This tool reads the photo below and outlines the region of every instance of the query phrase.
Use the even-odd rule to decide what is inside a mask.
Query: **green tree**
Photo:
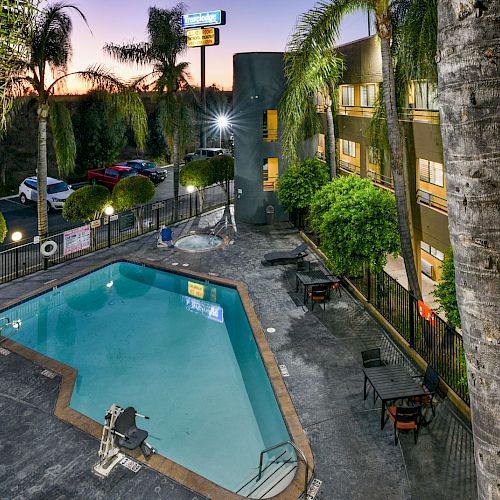
[[[148,38],[146,42],[123,44],[125,45],[106,44],[104,50],[118,61],[138,65],[153,67],[153,71],[137,80],[143,82],[152,81],[152,85],[159,98],[159,118],[172,155],[174,179],[174,220],[178,218],[179,169],[181,157],[185,154],[187,146],[193,133],[193,114],[186,101],[185,90],[189,88],[187,81],[187,71],[188,63],[184,62],[177,63],[177,58],[186,49],[186,38],[180,22],[185,8],[183,4],[179,4],[170,9],[165,9],[154,7],[149,7],[147,31]]]
[[[144,205],[154,197],[155,193],[155,187],[153,182],[148,178],[144,176],[131,176],[123,179],[118,182],[113,189],[112,196],[112,201],[113,207],[117,210],[124,210],[133,209],[136,222],[139,232],[142,232],[144,215]]]
[[[224,191],[229,205],[229,181],[234,179],[234,158],[227,155],[219,155],[210,158],[209,161],[211,168],[212,179],[210,184],[218,184]]]
[[[169,155],[168,147],[162,127],[158,110],[156,108],[148,117],[148,134],[146,144],[146,150],[149,158],[155,161],[167,159]]]
[[[181,185],[186,186],[192,185],[196,188],[200,204],[200,210],[202,209],[204,201],[204,193],[203,189],[214,183],[213,169],[211,163],[207,160],[195,160],[186,164],[180,172],[180,181]]]
[[[418,299],[422,298],[417,272],[411,234],[408,198],[409,193],[403,170],[403,146],[398,118],[396,84],[391,49],[393,37],[393,18],[400,5],[408,3],[403,0],[392,2],[385,0],[330,0],[318,3],[313,8],[301,16],[289,45],[306,58],[310,53],[313,61],[322,55],[333,51],[338,39],[341,23],[344,17],[357,9],[369,9],[374,15],[377,34],[380,40],[383,79],[384,85],[384,103],[390,155],[390,162],[395,192],[401,248],[410,289]]]
[[[2,213],[0,211],[0,243],[4,243],[3,242],[7,234],[7,227],[5,219]]]
[[[94,220],[100,218],[105,208],[111,204],[111,196],[109,190],[103,186],[95,186],[89,185],[81,188],[72,193],[65,202],[62,213],[64,219],[73,222],[80,222]]]
[[[24,35],[27,41],[28,48],[26,56],[17,61],[18,72],[13,80],[14,86],[10,92],[21,92],[26,86],[35,96],[37,101],[38,119],[37,198],[38,222],[38,232],[42,240],[47,236],[48,228],[46,193],[47,165],[47,127],[50,125],[59,174],[64,177],[75,169],[76,145],[70,113],[62,102],[54,100],[54,95],[59,86],[71,74],[78,75],[90,84],[108,92],[108,99],[113,102],[117,113],[121,113],[134,130],[137,145],[141,150],[144,144],[147,125],[146,112],[137,92],[123,84],[107,71],[98,66],[74,73],[67,73],[67,66],[70,59],[72,22],[66,11],[71,10],[75,12],[86,22],[85,16],[76,6],[59,2],[47,6],[37,12],[32,26],[28,26]],[[51,73],[57,76],[51,82],[48,77]]]
[[[78,170],[84,173],[91,168],[96,168],[115,163],[122,149],[126,144],[126,134],[127,126],[121,115],[116,113],[113,105],[102,92],[91,92],[80,101],[73,118],[77,150],[76,163]]]
[[[366,265],[374,272],[382,271],[387,261],[386,257],[387,253],[397,256],[400,251],[400,247],[397,224],[397,213],[394,195],[388,191],[378,189],[369,180],[349,176],[335,179],[323,187],[314,197],[311,208],[311,225],[321,238],[321,248],[327,257],[333,271],[339,274],[351,275],[358,274]]]
[[[439,301],[440,306],[439,309],[445,312],[448,323],[455,327],[461,327],[460,314],[458,307],[456,292],[455,275],[455,269],[452,249],[448,248],[441,266],[442,274],[433,294]]]
[[[316,159],[311,159],[290,166],[280,178],[278,188],[278,195],[280,203],[284,205],[289,212],[295,209],[303,209],[310,206],[314,197],[322,186],[323,186],[330,180],[328,166]]]

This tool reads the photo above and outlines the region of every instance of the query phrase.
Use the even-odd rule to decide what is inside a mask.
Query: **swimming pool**
[[[151,416],[144,426],[150,433],[149,442],[164,456],[234,492],[255,473],[260,451],[269,446],[290,439],[237,290],[232,288],[127,262],[116,262],[2,312],[23,322],[15,337],[17,342],[77,369],[78,373],[70,407],[102,423],[104,414],[113,402],[123,407],[134,406],[139,412]]]

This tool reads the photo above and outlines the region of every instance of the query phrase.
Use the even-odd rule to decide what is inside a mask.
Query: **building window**
[[[418,81],[414,83],[415,101],[415,107],[419,109],[438,110],[437,87],[435,83],[424,81]]]
[[[354,106],[354,86],[352,85],[343,85],[339,88],[341,88],[341,101],[343,106]]]
[[[436,186],[444,187],[444,175],[443,164],[419,158],[419,177],[421,181],[436,185]]]
[[[360,86],[360,105],[363,107],[374,107],[375,103],[376,91],[376,84],[365,84]]]
[[[342,151],[343,154],[348,156],[355,157],[356,157],[356,143],[352,141],[341,139]]]
[[[440,251],[434,247],[422,241],[421,242],[421,249],[432,256],[441,261],[445,260],[444,259],[444,253]]]
[[[278,178],[278,171],[279,173],[278,165],[278,158],[265,158],[263,161],[263,191],[275,191]]]
[[[263,138],[264,142],[278,142],[278,110],[266,110],[263,114]]]

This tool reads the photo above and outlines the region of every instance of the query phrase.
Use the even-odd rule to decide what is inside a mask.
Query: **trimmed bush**
[[[100,218],[104,210],[111,202],[111,197],[108,189],[103,186],[95,185],[97,186],[85,186],[77,190],[70,195],[65,202],[62,213],[63,217],[66,221],[76,222],[80,222],[92,220]]]
[[[202,189],[214,183],[212,170],[212,166],[208,160],[193,160],[182,167],[179,178],[180,184],[184,186],[192,185],[198,189]]]
[[[4,243],[3,242],[7,234],[7,227],[5,219],[2,213],[0,211],[0,243]]]
[[[225,155],[219,155],[208,159],[211,167],[212,184],[216,183],[224,187],[227,179],[231,180],[234,179],[234,160],[231,156]]]
[[[154,197],[155,193],[155,187],[152,181],[148,178],[144,176],[131,176],[120,180],[115,186],[112,193],[112,202],[115,210],[127,210],[146,203]]]

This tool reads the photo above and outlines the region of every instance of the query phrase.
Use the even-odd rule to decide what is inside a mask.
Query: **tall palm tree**
[[[336,158],[335,135],[333,112],[335,105],[335,88],[339,81],[343,70],[343,60],[337,56],[334,50],[305,52],[299,46],[295,46],[292,40],[285,55],[285,75],[287,79],[287,86],[280,103],[280,118],[284,125],[283,139],[282,143],[284,155],[294,162],[298,160],[300,147],[304,140],[318,131],[318,119],[316,105],[317,96],[320,96],[327,116],[327,161],[332,179],[336,176]]]
[[[438,86],[447,191],[449,228],[454,257],[458,305],[460,313],[468,374],[479,500],[500,499],[499,467],[500,451],[500,314],[500,204],[499,178],[500,108],[498,104],[500,81],[498,58],[500,51],[500,40],[498,36],[499,2],[457,2],[453,0],[441,0],[438,5]]]
[[[297,27],[296,32],[292,35],[291,44],[305,54],[327,53],[333,49],[338,39],[341,21],[347,15],[358,9],[368,9],[374,14],[376,30],[380,40],[382,63],[382,71],[384,86],[384,102],[390,152],[390,162],[394,185],[394,190],[398,212],[398,225],[401,242],[402,253],[410,289],[418,300],[422,298],[415,261],[410,227],[409,206],[407,198],[407,188],[404,176],[403,165],[403,148],[398,117],[395,75],[391,53],[391,44],[393,31],[392,16],[395,5],[388,0],[330,0],[320,2],[312,9],[302,15]]]
[[[54,95],[57,88],[70,75],[78,75],[91,85],[116,94],[109,98],[114,101],[117,111],[121,113],[133,128],[138,146],[141,150],[145,141],[147,126],[147,118],[145,110],[136,92],[126,91],[128,88],[102,67],[96,66],[85,71],[67,73],[67,67],[71,54],[71,43],[72,21],[66,11],[73,10],[86,22],[85,16],[75,5],[57,2],[46,7],[36,13],[33,25],[28,28],[25,35],[28,42],[27,56],[17,61],[18,71],[13,83],[19,87],[27,86],[37,99],[38,131],[37,185],[38,233],[42,240],[48,235],[48,224],[46,194],[47,184],[47,128],[50,124],[59,174],[63,176],[73,172],[75,164],[76,147],[71,118],[69,111],[62,103],[55,100]],[[50,71],[54,77],[50,78]]]
[[[182,29],[181,20],[184,10],[183,4],[179,4],[170,9],[164,9],[151,6],[148,11],[149,17],[147,27],[148,40],[144,42],[120,45],[106,44],[104,50],[118,61],[144,66],[153,67],[152,71],[141,78],[143,82],[152,81],[153,89],[158,93],[163,111],[161,115],[164,132],[171,149],[174,172],[174,189],[175,206],[174,220],[178,219],[179,169],[182,151],[186,143],[184,136],[188,128],[189,113],[186,109],[186,103],[182,96],[182,92],[189,87],[187,80],[187,75],[188,62],[177,62],[178,57],[186,47],[186,38]]]
[[[32,24],[38,3],[37,1],[21,0],[2,0],[0,7],[0,135],[7,129],[7,121],[10,116],[14,100],[11,90],[12,90],[13,78],[19,67],[19,60],[21,60],[28,54],[28,47],[27,40],[25,36],[27,28]]]

